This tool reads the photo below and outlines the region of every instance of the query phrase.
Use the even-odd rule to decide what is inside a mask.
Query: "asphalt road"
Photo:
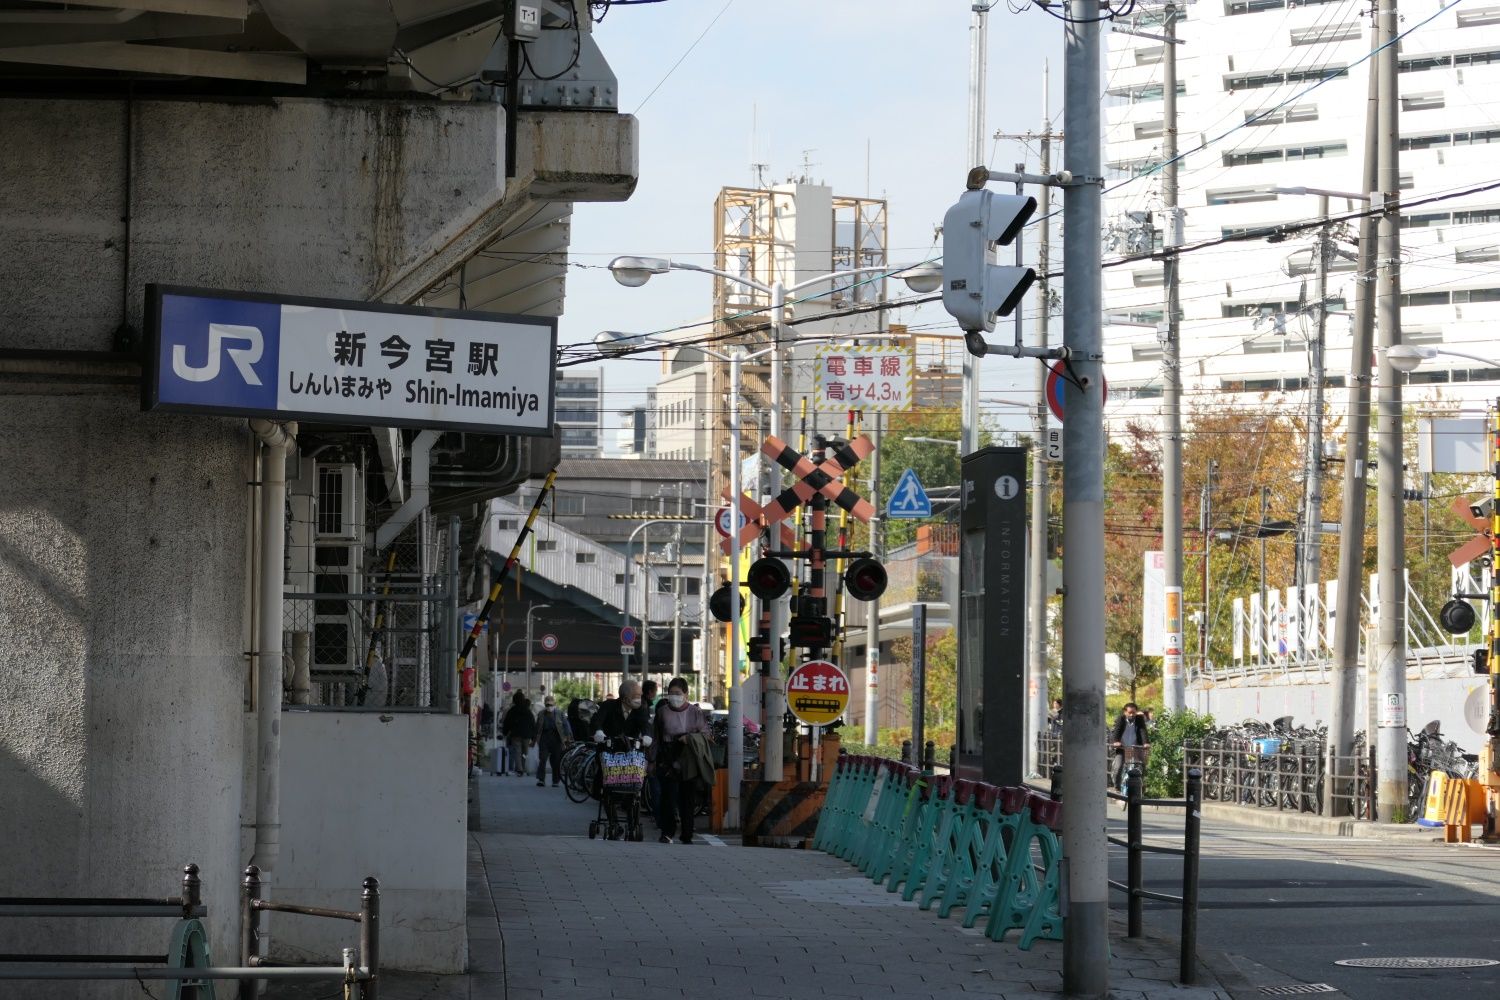
[[[1500,965],[1471,969],[1393,970],[1335,966],[1337,960],[1361,958],[1452,957],[1500,960],[1500,848],[1424,843],[1404,843],[1286,833],[1220,825],[1204,828],[1202,842],[1199,935],[1200,951],[1217,950],[1269,968],[1244,963],[1254,984],[1327,983],[1358,1000],[1411,1000],[1420,996],[1447,1000],[1491,1000],[1500,995]],[[1146,888],[1174,894],[1181,891],[1181,858],[1148,854],[1143,866]],[[1146,843],[1181,845],[1181,818],[1155,814],[1145,819]],[[1180,917],[1176,907],[1147,901],[1145,915],[1146,928],[1175,935]],[[1111,845],[1111,878],[1125,880],[1125,850]],[[1124,822],[1111,812],[1111,833],[1123,836]],[[1114,906],[1124,909],[1123,895],[1114,892]]]

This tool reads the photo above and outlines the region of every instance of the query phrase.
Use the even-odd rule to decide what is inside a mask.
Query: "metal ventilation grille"
[[[1264,986],[1259,988],[1260,992],[1267,995],[1282,996],[1335,993],[1340,991],[1337,988],[1325,983],[1305,983],[1274,986]]]

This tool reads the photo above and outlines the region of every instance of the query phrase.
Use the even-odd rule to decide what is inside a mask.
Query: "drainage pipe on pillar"
[[[291,700],[294,705],[306,705],[310,703],[310,657],[311,633],[304,630],[291,632],[292,675],[291,688]]]
[[[296,423],[281,424],[259,419],[250,421],[250,428],[263,444],[261,498],[259,622],[256,699],[257,723],[257,769],[254,849],[251,862],[260,868],[263,881],[269,882],[279,857],[279,829],[280,725],[283,678],[283,588],[286,535],[286,458],[295,445]]]

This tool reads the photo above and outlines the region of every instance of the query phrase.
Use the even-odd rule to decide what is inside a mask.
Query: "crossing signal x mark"
[[[767,437],[762,449],[763,453],[798,477],[797,481],[768,504],[765,513],[768,523],[774,523],[787,517],[800,505],[820,494],[863,523],[868,523],[875,512],[872,504],[839,480],[842,475],[874,451],[874,444],[862,435],[836,449],[832,457],[816,465],[811,460],[774,436]]]
[[[728,537],[721,539],[720,544],[722,551],[727,554],[745,547],[766,530],[762,520],[764,513],[763,508],[748,496],[742,493],[737,503],[745,521],[736,537]],[[789,550],[795,548],[795,534],[789,526],[781,524],[779,536],[782,548]],[[731,494],[726,489],[722,495],[725,500],[732,500]]]

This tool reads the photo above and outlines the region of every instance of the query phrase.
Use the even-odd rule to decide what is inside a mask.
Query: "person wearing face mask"
[[[619,699],[607,701],[595,716],[593,722],[595,727],[594,740],[600,742],[622,736],[630,738],[645,737],[649,740],[649,717],[644,707],[641,683],[628,679],[619,686]]]
[[[555,787],[560,784],[561,759],[565,743],[571,741],[571,732],[567,721],[552,695],[546,695],[542,712],[538,716],[536,726],[538,755],[537,786],[542,787],[545,783],[547,767],[550,761],[553,776],[551,784]]]
[[[647,713],[644,706],[640,681],[626,680],[619,686],[619,698],[606,703],[594,717],[595,731],[592,736],[597,744],[620,737],[639,738],[643,747],[649,748],[652,742]],[[607,839],[619,839],[622,831],[617,822],[615,796],[605,794],[603,798],[607,820]]]
[[[688,683],[683,677],[676,677],[669,683],[667,701],[657,707],[654,723],[656,749],[653,772],[659,780],[658,817],[661,843],[670,843],[673,837],[679,835],[683,844],[693,843],[693,820],[696,809],[698,786],[704,782],[704,765],[706,760],[707,781],[713,780],[712,754],[707,742],[708,720],[702,709],[687,700]]]

